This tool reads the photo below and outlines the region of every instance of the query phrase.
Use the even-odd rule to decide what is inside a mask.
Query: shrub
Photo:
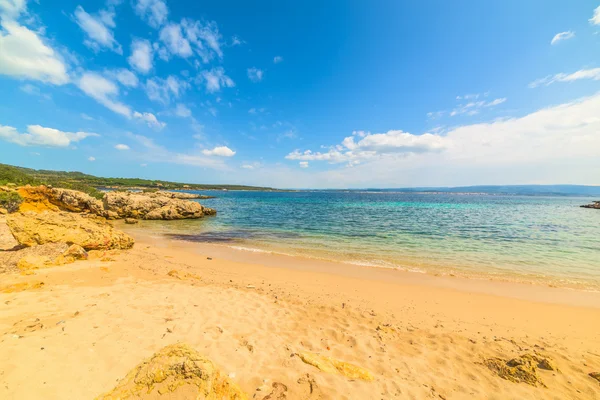
[[[0,191],[0,208],[5,208],[9,213],[16,212],[19,208],[19,207],[23,200],[20,195],[16,192],[8,192]]]

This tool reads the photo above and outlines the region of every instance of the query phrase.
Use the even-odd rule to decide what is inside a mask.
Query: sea
[[[191,192],[217,196],[213,199],[200,200],[201,204],[218,210],[217,216],[196,220],[168,221],[144,221],[143,227],[176,240],[217,244],[243,251],[275,253],[380,268],[388,268],[421,273],[525,282],[600,292],[600,211],[578,207],[597,199],[577,196],[534,196],[470,193],[412,193],[389,191],[347,191],[309,191],[287,192],[231,191]]]

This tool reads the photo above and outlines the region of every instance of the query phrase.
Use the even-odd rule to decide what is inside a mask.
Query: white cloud
[[[327,161],[331,163],[339,163],[368,160],[387,154],[402,154],[415,153],[438,152],[444,149],[447,145],[447,141],[444,137],[427,133],[422,135],[415,135],[397,130],[393,130],[385,133],[376,134],[366,133],[362,131],[353,132],[353,136],[346,137],[341,144],[331,147],[328,152],[312,152],[310,149],[303,152],[296,150],[285,157],[291,160],[314,161]],[[359,141],[354,141],[357,136]]]
[[[137,87],[139,85],[139,81],[137,77],[134,73],[127,69],[123,68],[119,69],[111,70],[106,71],[106,75],[116,80],[124,86],[128,87],[133,88]]]
[[[128,145],[122,144],[118,144],[113,147],[116,149],[122,151],[130,150],[130,147]]]
[[[1,22],[0,39],[0,74],[8,75],[18,79],[30,79],[58,85],[69,83],[66,65],[60,56],[50,47],[46,45],[38,34],[15,22],[4,18]],[[7,9],[12,13],[13,8],[9,5]]]
[[[287,159],[307,161],[327,161],[331,163],[347,163],[354,168],[337,167],[305,177],[297,176],[297,186],[326,187],[361,187],[448,186],[485,184],[576,183],[599,184],[597,172],[600,168],[600,93],[592,96],[536,111],[521,117],[499,119],[491,122],[460,126],[449,130],[443,135],[434,135],[388,134],[357,133],[325,153],[305,152],[296,151],[288,155]],[[414,146],[417,140],[421,142],[419,146]]]
[[[238,46],[243,44],[244,42],[237,36],[232,36],[231,41],[231,46]]]
[[[211,150],[206,149],[202,151],[203,154],[207,156],[231,157],[235,155],[237,153],[226,146],[219,146],[217,147],[216,147]]]
[[[222,37],[218,30],[217,24],[213,21],[204,23],[199,21],[195,21],[190,19],[183,19],[181,22],[181,27],[187,39],[192,44],[195,51],[201,58],[204,63],[207,63],[215,57],[222,58],[223,54],[221,47]]]
[[[193,55],[192,49],[188,40],[183,36],[181,27],[179,24],[171,23],[162,28],[159,35],[160,39],[165,45],[170,54],[177,55],[183,58],[187,58]]]
[[[82,132],[64,132],[56,129],[44,127],[37,125],[27,125],[27,133],[19,133],[17,129],[13,127],[0,125],[0,139],[23,146],[35,146],[58,147],[67,147],[73,142],[78,142],[90,136],[100,136],[94,133]]]
[[[256,108],[250,108],[248,111],[249,114],[256,114],[257,112]]]
[[[88,156],[88,161],[92,162],[96,161],[96,158],[92,156],[90,156],[89,158]]]
[[[26,7],[26,0],[0,0],[0,16],[1,16],[7,19],[16,19],[21,13],[25,11]]]
[[[482,108],[493,107],[503,103],[508,99],[504,98],[498,98],[490,102],[482,101],[474,101],[464,104],[459,105],[459,106],[451,111],[449,115],[454,116],[465,114],[470,116],[478,114]]]
[[[86,34],[87,38],[84,42],[85,45],[96,51],[106,48],[115,52],[122,55],[122,49],[120,45],[115,39],[111,28],[115,28],[114,17],[114,9],[101,11],[99,15],[89,15],[81,6],[77,6],[74,14],[76,22],[79,26]]]
[[[277,64],[283,62],[283,57],[279,56],[275,56],[273,60],[274,63]]]
[[[138,39],[134,39],[131,44],[132,54],[129,56],[128,61],[133,68],[139,72],[146,74],[152,69],[153,65],[153,52],[151,44],[148,40]]]
[[[561,32],[555,35],[551,41],[551,45],[554,45],[560,41],[567,40],[575,37],[575,33],[571,31],[564,31],[566,32]]]
[[[177,98],[189,87],[188,83],[174,76],[169,76],[167,79],[155,78],[148,79],[145,86],[147,96],[151,100],[166,104],[170,103],[171,97]]]
[[[309,162],[307,161],[302,161],[298,163],[301,168],[308,168],[309,166]]]
[[[133,117],[142,121],[146,123],[149,127],[153,128],[160,129],[164,128],[166,125],[166,123],[159,121],[154,114],[146,112],[142,113],[136,111],[136,112],[133,113]]]
[[[90,72],[86,72],[81,76],[77,82],[77,86],[85,93],[112,111],[130,118],[131,116],[131,109],[126,105],[120,102],[116,99],[119,94],[119,88],[115,83],[96,73]]]
[[[205,84],[206,90],[210,93],[218,92],[223,87],[233,87],[236,85],[231,78],[226,75],[224,69],[221,67],[216,67],[209,70],[205,70],[200,73],[199,80]]]
[[[161,0],[137,0],[134,6],[135,12],[143,19],[152,27],[157,29],[161,26],[167,21],[168,13],[168,8],[165,2]]]
[[[594,11],[593,17],[589,20],[590,23],[594,25],[600,25],[600,6],[598,6]]]
[[[538,79],[530,83],[529,86],[531,88],[535,88],[542,85],[547,86],[557,82],[571,82],[583,79],[600,80],[600,68],[595,68],[591,69],[586,69],[577,71],[571,74],[559,73],[555,75],[550,75],[544,78]]]
[[[253,67],[247,70],[247,74],[249,79],[253,82],[258,82],[262,81],[264,75],[264,71],[261,70]]]
[[[175,108],[174,113],[177,117],[187,118],[192,116],[192,113],[190,109],[183,104],[179,103],[180,104],[177,104]]]

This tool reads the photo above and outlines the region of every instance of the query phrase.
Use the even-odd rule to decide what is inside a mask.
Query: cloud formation
[[[133,113],[133,117],[142,121],[146,123],[148,127],[159,129],[165,128],[166,124],[166,123],[159,121],[154,114],[146,112],[142,113],[136,111],[136,112]]]
[[[600,6],[598,6],[594,11],[592,18],[588,21],[592,24],[595,25],[600,25]]]
[[[0,139],[22,146],[66,147],[68,147],[71,143],[80,141],[91,136],[99,136],[98,134],[85,132],[64,132],[56,129],[44,127],[37,125],[27,125],[27,133],[19,133],[17,129],[13,127],[0,125]]]
[[[66,64],[57,52],[43,42],[39,34],[9,19],[2,19],[0,23],[0,74],[11,76],[18,79],[27,79],[36,80],[57,85],[62,85],[69,82]],[[17,7],[9,8],[9,12],[16,12]]]
[[[112,29],[116,27],[114,20],[115,13],[114,9],[102,10],[96,15],[89,14],[79,5],[76,9],[74,15],[76,22],[85,33],[87,37],[83,44],[96,51],[107,49],[111,50],[118,54],[122,54],[122,48],[119,43],[115,40]]]
[[[237,153],[226,146],[219,146],[210,150],[208,149],[203,150],[202,153],[207,156],[231,157],[235,155]]]
[[[153,50],[151,45],[149,41],[144,39],[133,39],[131,46],[131,54],[128,58],[128,61],[132,68],[141,73],[146,74],[152,69],[153,65]]]
[[[119,93],[119,88],[115,83],[99,74],[92,72],[85,72],[76,83],[79,88],[85,93],[104,106],[114,112],[125,116],[129,118],[131,117],[131,109],[123,103],[117,100]]]
[[[573,82],[579,80],[587,79],[594,80],[600,80],[600,68],[594,68],[592,69],[583,69],[570,74],[563,73],[559,73],[555,75],[550,75],[544,78],[538,79],[530,83],[529,86],[531,88],[535,88],[541,86],[548,86],[554,83],[559,82]]]
[[[200,73],[199,77],[199,81],[205,85],[207,92],[214,93],[220,91],[222,87],[234,87],[235,85],[234,81],[229,77],[225,73],[223,67],[215,67],[210,70],[205,70]]]
[[[177,98],[189,87],[188,83],[172,75],[165,79],[159,78],[152,78],[147,80],[145,87],[147,96],[150,100],[159,102],[165,104],[169,104],[172,97]]]
[[[247,69],[247,74],[249,79],[253,82],[258,82],[262,81],[264,75],[264,71],[261,70],[254,67]]]
[[[561,41],[567,40],[575,37],[575,33],[571,31],[564,31],[566,32],[561,32],[555,35],[551,41],[551,45],[554,45]]]
[[[152,27],[156,29],[160,28],[167,20],[168,14],[169,13],[168,8],[165,2],[161,0],[137,0],[134,5],[134,9],[137,15],[141,17],[145,21]]]
[[[115,148],[116,149],[122,151],[130,150],[130,147],[128,145],[122,144],[118,144],[114,146]]]

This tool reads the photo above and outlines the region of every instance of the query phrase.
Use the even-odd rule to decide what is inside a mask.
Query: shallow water
[[[200,201],[205,205],[218,210],[218,216],[201,220],[165,222],[144,222],[141,227],[166,234],[176,239],[223,244],[240,249],[265,251],[335,260],[363,265],[396,268],[422,272],[536,282],[561,286],[600,290],[600,212],[578,207],[594,199],[578,197],[548,197],[536,196],[433,194],[381,192],[231,192],[217,192],[218,198]]]

